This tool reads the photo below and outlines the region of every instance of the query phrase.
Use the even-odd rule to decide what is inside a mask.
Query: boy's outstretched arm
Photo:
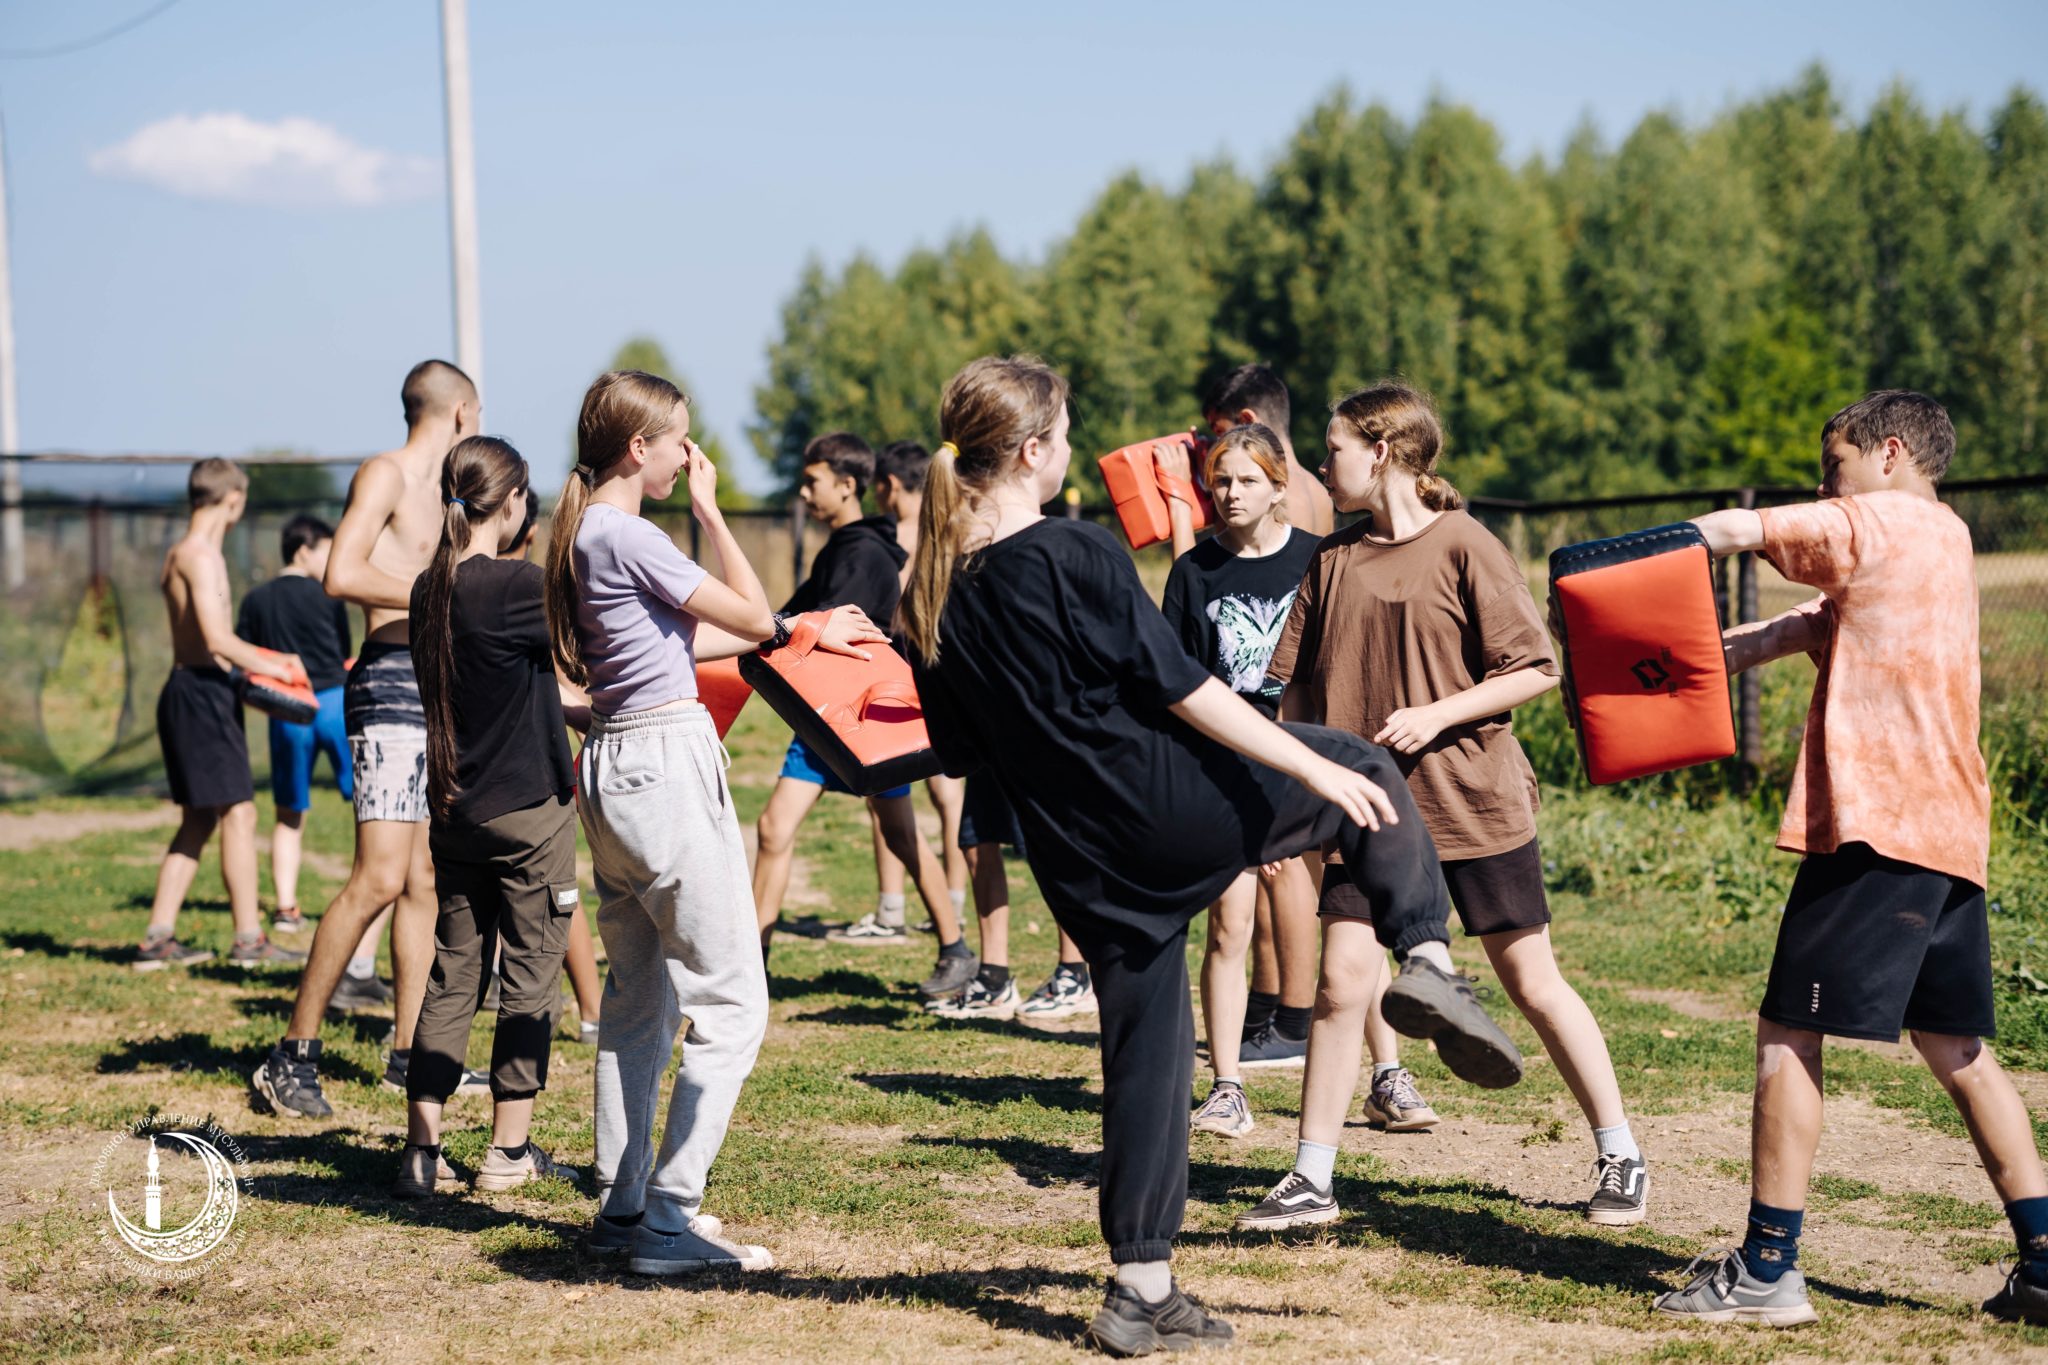
[[[1711,555],[1718,559],[1732,554],[1761,551],[1764,547],[1764,532],[1763,519],[1754,509],[1722,509],[1691,520],[1692,524],[1697,527],[1705,538]]]
[[[1776,659],[1804,653],[1809,654],[1824,648],[1829,640],[1830,609],[1826,598],[1817,598],[1767,621],[1745,623],[1723,632],[1724,650],[1729,672],[1734,674]]]

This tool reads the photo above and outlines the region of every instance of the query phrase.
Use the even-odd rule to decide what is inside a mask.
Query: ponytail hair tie
[[[449,505],[466,508],[466,502],[460,497],[451,496],[448,500]]]
[[[579,461],[574,467],[573,472],[587,488],[592,487],[594,478],[594,470],[589,466]]]
[[[934,454],[934,458],[943,458],[949,460],[957,459],[959,451],[956,445],[951,440],[942,443]]]

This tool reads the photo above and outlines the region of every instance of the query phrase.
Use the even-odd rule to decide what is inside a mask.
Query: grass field
[[[0,1009],[0,1358],[169,1360],[883,1359],[1068,1357],[1107,1270],[1093,1215],[1100,1100],[1091,1020],[1065,1033],[938,1024],[919,1012],[910,985],[928,969],[928,948],[852,949],[785,934],[772,962],[773,1027],[717,1170],[708,1204],[738,1235],[774,1249],[779,1269],[747,1279],[659,1286],[587,1263],[576,1248],[595,1203],[580,1185],[405,1206],[386,1196],[402,1132],[402,1099],[377,1087],[385,1020],[362,1018],[328,1028],[330,1123],[310,1127],[249,1112],[245,1077],[282,1029],[293,979],[214,962],[179,974],[132,974],[126,954],[142,927],[168,810],[135,800],[56,801],[0,814]],[[1578,1218],[1591,1145],[1560,1081],[1518,1019],[1510,1025],[1534,1064],[1521,1088],[1493,1094],[1455,1083],[1425,1051],[1407,1058],[1446,1122],[1427,1136],[1348,1128],[1336,1179],[1345,1219],[1311,1235],[1235,1236],[1229,1221],[1291,1162],[1298,1072],[1254,1080],[1259,1129],[1245,1142],[1197,1137],[1180,1271],[1186,1285],[1237,1324],[1244,1358],[2005,1360],[2048,1353],[2048,1332],[1990,1324],[1973,1307],[1996,1287],[2010,1238],[1970,1148],[1934,1085],[1896,1048],[1831,1049],[1830,1116],[1806,1243],[1822,1321],[1795,1335],[1678,1327],[1649,1316],[1649,1295],[1679,1281],[1691,1256],[1731,1241],[1745,1212],[1751,1021],[1792,860],[1770,851],[1770,802],[1561,788],[1547,794],[1542,826],[1561,959],[1604,1023],[1653,1172],[1651,1220],[1638,1230],[1591,1229]],[[186,1282],[165,1286],[121,1268],[100,1245],[105,1196],[89,1179],[95,1151],[151,1107],[215,1117],[248,1151],[254,1181],[236,1257]],[[2033,839],[1999,839],[1991,878],[2004,1055],[2015,1067],[2048,1067],[2047,859]],[[872,902],[868,835],[852,801],[826,800],[808,829],[789,917],[853,918]],[[560,1041],[536,1134],[562,1160],[589,1164],[592,1050]],[[732,780],[744,818],[759,810],[779,764],[783,732],[757,703],[734,732]],[[318,794],[305,904],[322,906],[348,864],[349,817],[334,793]],[[1055,959],[1053,924],[1015,863],[1017,968],[1028,990]],[[224,950],[230,930],[210,864],[183,926],[187,938]],[[473,1169],[487,1136],[486,1100],[451,1107],[450,1157]],[[2048,1076],[2019,1076],[2037,1110],[2048,1101]],[[471,1061],[488,1057],[488,1024],[478,1025]]]

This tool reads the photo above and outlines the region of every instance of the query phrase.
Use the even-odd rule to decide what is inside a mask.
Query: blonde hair
[[[231,461],[218,457],[209,457],[195,463],[188,475],[188,495],[192,509],[196,510],[222,502],[233,493],[246,491],[250,483],[245,471]]]
[[[1213,489],[1216,466],[1227,453],[1240,452],[1246,454],[1277,489],[1284,490],[1289,480],[1289,459],[1278,437],[1272,429],[1262,423],[1254,422],[1230,428],[1210,446],[1204,461],[1204,485]],[[1287,521],[1285,500],[1276,499],[1271,515],[1277,522]]]
[[[602,374],[585,392],[577,427],[577,462],[564,486],[552,518],[545,567],[546,613],[554,656],[565,677],[580,687],[589,681],[576,630],[576,609],[579,592],[574,568],[574,544],[597,476],[626,455],[634,436],[651,439],[667,431],[688,399],[671,381],[644,372],[622,370]]]
[[[1421,391],[1396,381],[1385,381],[1341,397],[1331,407],[1333,420],[1342,421],[1368,445],[1386,440],[1389,448],[1388,472],[1396,467],[1414,474],[1416,494],[1425,506],[1437,511],[1461,508],[1465,500],[1455,487],[1435,473],[1442,450],[1444,434],[1432,399]]]
[[[972,506],[1009,472],[1026,440],[1048,437],[1065,407],[1069,392],[1067,380],[1034,356],[977,358],[949,381],[940,404],[941,447],[927,470],[917,546],[901,611],[906,636],[928,666],[937,662],[940,645],[939,625],[968,531]]]

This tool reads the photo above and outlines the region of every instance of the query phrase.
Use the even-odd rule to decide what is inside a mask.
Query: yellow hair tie
[[[950,459],[957,459],[959,452],[957,446],[953,443],[948,441],[941,444],[935,453],[935,457],[942,457]]]

